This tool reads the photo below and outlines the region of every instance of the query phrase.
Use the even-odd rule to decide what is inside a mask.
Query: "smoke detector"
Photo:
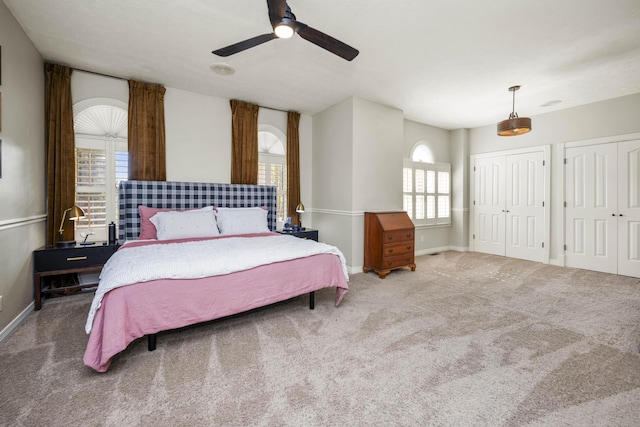
[[[230,65],[225,63],[214,63],[210,65],[210,69],[214,72],[221,75],[230,75],[235,73],[235,69]]]

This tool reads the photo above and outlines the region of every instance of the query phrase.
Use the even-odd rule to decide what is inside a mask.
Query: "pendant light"
[[[497,134],[500,136],[515,136],[530,132],[532,129],[530,118],[519,118],[515,110],[515,91],[519,90],[521,86],[511,86],[508,91],[513,92],[513,102],[512,111],[508,119],[498,123],[497,128]]]

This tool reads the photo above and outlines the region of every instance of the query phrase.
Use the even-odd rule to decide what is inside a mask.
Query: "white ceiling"
[[[277,39],[226,58],[216,57],[210,51],[271,31],[265,0],[3,0],[46,61],[118,77],[131,78],[228,99],[240,99],[273,108],[315,114],[353,95],[400,109],[408,119],[448,129],[469,128],[492,124],[509,117],[513,98],[508,86],[522,85],[516,96],[516,111],[521,116],[530,116],[640,92],[640,0],[288,0],[297,19],[358,49],[360,54],[350,63],[296,36],[291,39]],[[232,76],[214,74],[209,67],[216,62],[228,63],[237,70]]]

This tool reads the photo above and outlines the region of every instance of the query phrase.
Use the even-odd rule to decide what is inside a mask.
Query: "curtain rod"
[[[260,108],[262,108],[266,109],[280,112],[287,113],[292,112],[288,110],[283,110],[271,107],[270,107],[259,105]]]
[[[96,75],[106,77],[122,80],[128,81],[129,79],[126,78],[109,75],[102,73],[77,68],[71,67],[74,71],[78,71]]]

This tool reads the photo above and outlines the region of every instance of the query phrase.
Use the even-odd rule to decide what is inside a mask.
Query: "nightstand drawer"
[[[55,271],[73,269],[103,265],[114,252],[116,247],[113,245],[100,245],[102,246],[63,248],[58,248],[46,250],[38,250],[34,252],[34,272],[40,272]]]

